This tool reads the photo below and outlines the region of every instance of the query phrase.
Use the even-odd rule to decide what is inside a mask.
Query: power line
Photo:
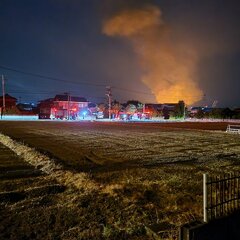
[[[67,83],[77,84],[81,85],[85,85],[101,87],[106,87],[106,84],[100,84],[84,82],[80,81],[81,82],[72,81],[64,79],[48,76],[40,74],[38,74],[30,72],[24,71],[9,67],[1,65],[0,64],[0,68],[6,70],[19,73],[22,74],[31,76],[39,78],[51,80]],[[125,91],[139,94],[154,95],[151,93],[143,92],[129,89],[125,88],[118,87],[116,86],[112,86],[112,88],[122,91]]]
[[[60,92],[58,91],[35,91],[27,92],[23,90],[10,90],[7,92],[15,93],[30,94],[30,95],[33,94],[57,94]],[[204,97],[204,95],[194,95],[196,96],[188,95],[183,95],[186,97],[194,97],[192,98]],[[79,91],[76,90],[74,91],[75,90],[69,92],[76,94],[79,94]],[[160,96],[167,96],[170,94],[163,94]],[[64,92],[63,90],[62,92]],[[138,93],[140,93],[139,91]],[[102,98],[104,98],[103,96]]]
[[[34,94],[32,95],[37,94],[59,94],[59,92],[65,92],[63,91],[33,91],[29,92],[21,90],[17,90],[12,89],[12,90],[7,91],[11,93],[27,94],[31,94],[29,95]],[[78,94],[79,96],[79,91],[69,91],[74,94]],[[95,96],[91,96],[89,97],[93,97]],[[104,98],[106,97],[101,97]]]
[[[32,95],[53,95],[51,94],[57,95],[60,93],[58,92],[33,92],[17,91],[9,91],[9,93],[13,94],[17,94]],[[92,98],[105,99],[105,96],[95,96],[85,95],[86,98]],[[77,95],[79,94],[75,92],[70,92],[75,94]]]
[[[71,81],[64,79],[48,76],[40,74],[33,73],[20,70],[19,70],[12,68],[0,65],[0,68],[3,69],[14,72],[20,73],[22,74],[31,76],[44,79],[52,80],[61,82],[77,84],[88,85],[95,86],[104,87],[107,85],[103,84],[96,84],[85,82],[81,82]]]
[[[144,92],[139,91],[131,90],[124,88],[112,86],[114,87],[111,88],[116,89],[122,91],[126,91],[135,93],[139,94],[152,95],[154,94],[150,93]]]
[[[24,71],[9,67],[1,65],[0,64],[0,69],[4,69],[10,71],[19,73],[39,78],[51,80],[67,83],[69,83],[81,85],[86,85],[100,87],[106,87],[106,84],[100,84],[84,82],[80,81],[76,82],[77,81],[72,81],[64,79],[53,77],[40,74],[33,73]],[[112,89],[128,92],[139,94],[151,95],[151,96],[155,95],[153,93],[138,91],[126,88],[124,88],[116,86],[111,86]],[[196,95],[194,98],[204,97],[206,95]],[[192,95],[183,95],[187,98],[188,97],[193,97]],[[168,94],[161,94],[162,97],[168,96]]]

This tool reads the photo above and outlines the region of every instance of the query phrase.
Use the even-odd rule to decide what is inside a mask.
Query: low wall
[[[240,212],[237,212],[227,217],[220,218],[207,223],[194,222],[183,226],[182,227],[180,231],[180,235],[179,239],[182,240],[239,240],[240,238]]]
[[[38,115],[3,115],[2,118],[0,116],[0,120],[18,120],[16,121],[23,120],[38,120]]]

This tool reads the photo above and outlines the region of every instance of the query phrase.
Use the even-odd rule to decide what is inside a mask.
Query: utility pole
[[[68,100],[67,113],[67,119],[70,120],[70,93],[68,93],[67,96],[68,96]]]
[[[5,84],[4,75],[2,75],[2,88],[3,102],[3,108],[5,108]]]
[[[106,95],[108,98],[108,107],[109,117],[109,121],[111,118],[111,96],[112,98],[111,88],[112,87],[108,86],[106,88]]]
[[[71,119],[70,118],[70,93],[68,92],[64,92],[64,95],[68,96],[67,97],[67,120]]]
[[[184,101],[183,108],[184,106],[183,113],[183,118],[185,121],[186,117],[186,105]]]
[[[4,75],[2,75],[2,103],[1,114],[1,118],[2,118],[5,108],[5,82]]]

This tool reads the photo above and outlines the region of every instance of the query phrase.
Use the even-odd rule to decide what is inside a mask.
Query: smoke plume
[[[198,59],[196,54],[193,50],[181,43],[173,39],[170,29],[164,22],[162,18],[162,13],[158,7],[151,5],[143,8],[127,10],[123,10],[106,21],[103,26],[103,33],[112,37],[121,37],[130,41],[138,57],[141,68],[143,73],[141,81],[149,87],[159,103],[176,102],[183,99],[188,105],[201,100],[203,94],[196,82],[195,71]]]

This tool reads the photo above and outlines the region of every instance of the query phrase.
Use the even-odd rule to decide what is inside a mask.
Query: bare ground
[[[1,209],[3,213],[1,219],[2,233],[1,237],[7,239],[18,235],[20,239],[26,238],[49,239],[147,239],[144,226],[156,222],[168,222],[177,227],[190,220],[201,218],[202,194],[202,172],[208,172],[212,174],[224,173],[239,171],[240,155],[240,136],[224,133],[227,123],[185,123],[151,124],[121,123],[57,122],[39,121],[35,122],[0,122],[0,132],[48,157],[57,165],[62,165],[62,170],[57,169],[39,176],[20,177],[10,181],[10,175],[4,179],[0,179],[0,188],[4,197],[10,191],[17,192],[19,198],[14,202],[2,200]],[[7,167],[29,169],[30,165],[26,165],[26,160],[22,154],[9,166],[1,160],[2,171]],[[35,185],[42,190],[41,183],[47,191],[41,190],[37,198],[28,193],[35,189]],[[0,153],[7,151],[5,147],[1,147]],[[174,239],[174,234],[170,234],[169,239]],[[62,190],[54,192],[55,187]]]

